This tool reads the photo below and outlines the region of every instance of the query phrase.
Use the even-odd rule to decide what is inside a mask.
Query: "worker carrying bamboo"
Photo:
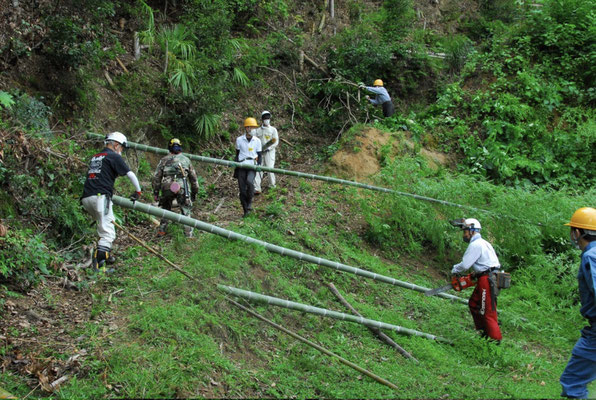
[[[476,329],[482,332],[482,336],[501,342],[502,337],[497,316],[497,303],[496,294],[498,290],[494,274],[500,269],[500,263],[495,251],[491,244],[480,236],[481,226],[479,220],[471,218],[452,221],[454,225],[461,227],[463,234],[463,240],[469,244],[464,254],[461,262],[453,266],[451,273],[455,275],[461,275],[472,267],[474,276],[477,280],[476,286],[469,300],[469,307]]]
[[[276,147],[278,146],[279,138],[277,129],[270,124],[271,118],[271,113],[268,111],[263,111],[261,115],[261,126],[253,131],[253,135],[257,137],[261,141],[262,149],[262,165],[266,167],[274,168],[276,151]],[[265,172],[257,172],[255,178],[254,184],[255,188],[255,195],[261,194],[261,183],[264,177]],[[276,187],[276,181],[275,174],[270,172],[266,173],[269,177],[271,187]]]
[[[359,87],[372,93],[376,96],[372,98],[366,94],[366,98],[372,105],[381,105],[382,107],[384,117],[391,117],[394,113],[394,106],[388,91],[384,88],[382,79],[376,79],[374,82],[372,87],[366,86],[360,82]]]
[[[136,191],[129,197],[133,201],[138,200],[141,194],[141,189],[138,179],[121,156],[122,152],[126,147],[127,140],[125,135],[120,132],[112,132],[106,136],[104,149],[92,157],[89,166],[81,200],[82,205],[97,223],[97,232],[100,238],[93,253],[92,266],[95,271],[112,272],[112,269],[106,270],[106,264],[113,264],[115,260],[111,253],[112,244],[116,237],[115,228],[113,224],[114,218],[111,201],[115,180],[119,176],[128,176]]]
[[[574,346],[570,360],[560,378],[560,382],[562,386],[562,396],[573,398],[588,398],[588,392],[587,385],[596,379],[596,297],[595,293],[596,287],[596,208],[584,207],[575,211],[569,223],[565,224],[570,227],[570,239],[574,246],[581,250],[581,257],[579,270],[577,274],[581,306],[580,313],[590,323],[581,330],[581,336]]]
[[[180,139],[174,138],[169,141],[168,146],[169,154],[161,159],[155,171],[152,183],[153,192],[155,201],[159,201],[159,206],[166,210],[171,210],[175,199],[183,215],[187,217],[191,215],[192,204],[196,199],[199,188],[196,173],[189,158],[182,154],[182,145]],[[168,220],[162,219],[158,228],[158,236],[165,236]],[[193,234],[193,227],[185,226],[185,236],[191,238]]]
[[[261,142],[254,134],[254,130],[259,126],[254,117],[247,117],[244,122],[245,133],[236,139],[236,156],[235,161],[247,165],[256,165],[261,163]],[[256,171],[252,169],[248,169],[239,167],[235,170],[234,175],[238,180],[240,202],[243,208],[243,217],[248,216],[252,211],[252,203],[255,188],[254,183]]]

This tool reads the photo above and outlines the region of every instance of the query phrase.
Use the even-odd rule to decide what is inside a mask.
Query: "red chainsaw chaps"
[[[485,335],[495,340],[501,340],[502,336],[498,322],[496,303],[493,308],[493,303],[491,299],[491,293],[488,275],[479,277],[475,288],[469,300],[469,308],[473,318],[476,329],[484,331]]]

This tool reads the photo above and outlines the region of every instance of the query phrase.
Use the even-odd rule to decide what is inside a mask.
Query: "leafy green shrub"
[[[441,170],[437,171],[431,170],[421,158],[405,158],[390,164],[381,171],[382,184],[402,192],[416,194],[490,211],[490,213],[427,202],[396,195],[383,197],[378,201],[372,202],[365,197],[360,204],[369,226],[366,236],[370,242],[386,250],[403,250],[414,254],[429,248],[447,261],[455,263],[464,250],[460,232],[451,227],[447,220],[464,217],[474,217],[479,219],[483,226],[483,234],[495,247],[504,266],[512,270],[525,268],[531,265],[538,265],[543,259],[538,256],[545,254],[557,254],[568,251],[570,247],[567,241],[568,233],[563,225],[577,208],[588,205],[596,194],[593,187],[580,195],[562,191],[535,190],[531,192],[521,189],[513,189],[499,186],[467,176],[450,175]]]
[[[51,109],[41,101],[43,98],[37,99],[25,93],[21,93],[14,96],[14,103],[10,109],[10,113],[16,121],[27,129],[37,134],[46,135],[50,133],[49,117],[51,116]]]
[[[5,237],[0,237],[0,278],[5,279],[10,279],[15,282],[26,288],[34,284],[39,281],[39,273],[48,274],[50,273],[49,269],[52,263],[57,261],[56,257],[51,254],[45,243],[45,237],[39,234],[35,234],[31,229],[9,229]]]
[[[86,22],[80,16],[68,16],[52,15],[47,23],[49,32],[47,43],[44,43],[43,52],[55,65],[66,69],[71,68],[78,68],[82,65],[86,64],[89,60],[97,58],[101,50],[101,45],[98,39],[94,39],[84,27]]]
[[[451,73],[458,73],[463,68],[468,56],[473,49],[473,45],[470,39],[461,35],[454,35],[444,41],[443,46],[446,56],[445,60]]]

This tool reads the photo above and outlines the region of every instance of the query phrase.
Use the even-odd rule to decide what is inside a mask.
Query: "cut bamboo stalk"
[[[401,354],[405,357],[414,361],[418,364],[418,360],[414,357],[408,352],[400,346],[388,336],[377,328],[372,327],[368,326],[368,329],[374,333],[380,339],[389,345],[393,347]],[[339,292],[336,288],[333,283],[328,283],[327,285],[332,292],[346,308],[348,308],[355,316],[363,317]]]
[[[279,325],[231,299],[226,299],[236,306],[253,316],[281,331],[310,346],[327,355],[336,358],[342,363],[370,377],[376,381],[385,385],[395,390],[400,390],[397,386],[373,373],[349,361],[338,355],[290,330]]]
[[[113,203],[122,207],[130,209],[139,210],[159,218],[164,218],[168,220],[196,228],[200,230],[221,236],[231,240],[237,240],[262,246],[268,251],[300,260],[346,272],[409,289],[424,293],[431,289],[382,275],[340,263],[282,247],[257,239],[228,230],[217,226],[166,210],[143,203],[139,201],[134,202],[120,196],[114,195],[112,199]],[[436,296],[457,301],[467,304],[468,300],[446,293],[441,293]]]
[[[286,300],[224,285],[218,284],[217,286],[220,290],[235,296],[280,307],[291,309],[303,312],[332,318],[356,323],[377,328],[392,330],[399,334],[421,337],[443,343],[451,344],[452,342],[442,337],[411,329],[396,325],[390,324],[375,320],[369,319],[335,311]]]

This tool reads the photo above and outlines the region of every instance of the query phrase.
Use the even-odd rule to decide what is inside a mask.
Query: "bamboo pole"
[[[257,239],[222,228],[179,214],[143,203],[138,201],[134,202],[120,196],[114,195],[112,201],[116,204],[122,207],[141,211],[152,215],[159,218],[163,218],[189,226],[233,240],[237,240],[262,246],[268,251],[293,258],[357,275],[424,293],[431,289],[402,281],[389,277],[340,263],[282,247]],[[468,300],[446,293],[439,293],[438,297],[454,300],[467,304]]]
[[[394,331],[399,334],[421,337],[445,343],[451,344],[452,342],[442,337],[403,327],[374,320],[339,312],[282,299],[224,285],[218,284],[218,289],[232,295],[250,300],[264,303],[308,313],[356,323],[381,329],[386,329]]]
[[[380,330],[380,329],[368,326],[368,329],[373,332],[376,336],[387,344],[396,349],[401,355],[418,363],[418,360],[414,357],[408,352],[400,346],[388,336]],[[357,316],[362,317],[362,315],[341,295],[333,283],[328,283],[327,286],[331,291],[345,307],[349,309],[353,314]]]
[[[17,399],[17,397],[8,392],[1,388],[0,389],[0,399]]]
[[[182,153],[190,159],[201,162],[220,165],[235,168],[239,167],[254,170],[258,172],[269,172],[286,175],[293,176],[339,184],[388,193],[409,197],[419,200],[481,212],[491,214],[498,217],[505,217],[510,219],[541,226],[542,224],[522,220],[516,217],[497,214],[492,211],[433,198],[386,188],[338,178],[276,168],[267,167],[256,165],[242,164],[237,162],[207,157],[190,154],[186,153]],[[166,155],[169,154],[168,150],[164,149],[132,142],[127,142],[127,147],[143,151]],[[104,135],[89,132],[87,135],[92,138],[101,139],[105,139]]]
[[[124,232],[143,247],[164,261],[173,268],[185,276],[190,279],[198,282],[198,279],[189,274],[181,268],[167,259],[166,257],[149,246],[143,241],[130,232],[115,221],[113,221],[114,225],[120,229]]]
[[[262,321],[306,344],[316,349],[325,354],[333,357],[337,359],[342,363],[370,377],[376,381],[385,385],[395,390],[400,390],[397,386],[373,373],[349,361],[338,355],[315,343],[275,323],[255,312],[228,298],[226,299],[236,306]]]

